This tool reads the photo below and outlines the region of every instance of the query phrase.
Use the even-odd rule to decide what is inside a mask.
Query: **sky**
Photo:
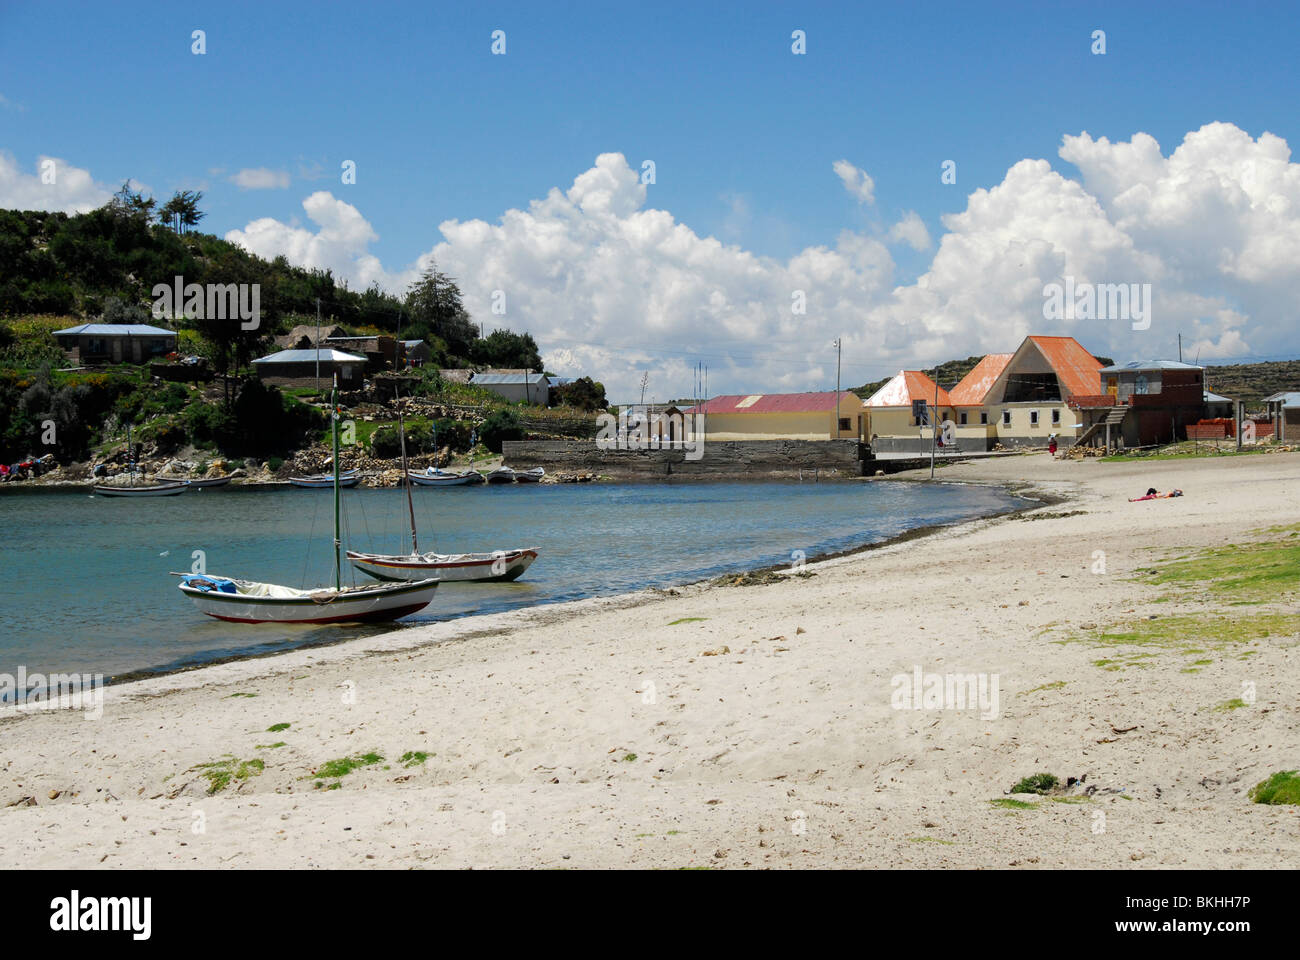
[[[1300,166],[1292,161],[1300,58],[1293,54],[1300,4],[1104,3],[395,3],[0,3],[0,208],[90,210],[127,179],[163,200],[179,189],[203,190],[204,228],[263,256],[329,269],[356,290],[374,283],[399,294],[432,262],[456,278],[477,322],[533,333],[552,373],[602,379],[614,400],[635,400],[648,373],[647,400],[692,396],[696,364],[708,364],[710,394],[834,389],[838,337],[844,387],[969,354],[1013,351],[1025,334],[1074,335],[1092,352],[1121,360],[1178,357],[1216,363],[1300,356]],[[1072,289],[1124,283],[1151,295],[1146,319],[1116,308],[1052,314],[1045,290],[1069,279]],[[40,175],[53,158],[54,184]]]

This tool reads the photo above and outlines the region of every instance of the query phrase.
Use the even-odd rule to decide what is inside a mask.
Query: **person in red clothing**
[[[1048,445],[1049,453],[1054,457],[1057,451],[1057,439],[1055,434],[1049,435],[1049,443]]]
[[[1129,502],[1137,502],[1156,499],[1180,497],[1183,496],[1183,492],[1176,488],[1166,493],[1158,493],[1155,488],[1149,488],[1145,495],[1137,498],[1129,498]]]

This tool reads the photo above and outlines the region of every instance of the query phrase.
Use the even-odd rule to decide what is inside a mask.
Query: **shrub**
[[[1249,797],[1255,803],[1275,805],[1285,804],[1292,805],[1300,805],[1300,777],[1295,770],[1276,772],[1266,780],[1256,785],[1249,792]]]
[[[479,429],[479,440],[493,453],[502,453],[502,442],[506,440],[522,440],[524,432],[515,413],[510,410],[496,410],[489,415]]]
[[[1011,793],[1028,793],[1045,794],[1050,792],[1059,782],[1055,776],[1049,773],[1039,773],[1023,779],[1011,788]]]

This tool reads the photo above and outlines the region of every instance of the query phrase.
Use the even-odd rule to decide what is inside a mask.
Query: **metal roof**
[[[902,370],[862,404],[868,407],[910,407],[912,400],[924,400],[929,404],[935,404],[937,387],[937,403],[941,406],[952,406],[953,402],[948,392],[937,386],[934,380],[921,371],[909,370]]]
[[[330,348],[318,349],[296,349],[284,350],[253,361],[254,364],[265,363],[292,363],[317,362],[318,356],[321,361],[332,362],[344,362],[348,361],[365,362],[366,358]]]
[[[1205,390],[1203,397],[1204,402],[1209,403],[1229,403],[1233,402],[1231,399]]]
[[[994,384],[1014,355],[1010,353],[988,354],[949,392],[952,404],[958,406],[973,406],[982,405]]]
[[[1065,391],[1071,395],[1097,395],[1101,393],[1099,372],[1102,365],[1072,337],[1031,336],[1026,339],[1033,343],[1052,367]]]
[[[1114,373],[1151,370],[1201,370],[1203,367],[1178,361],[1168,360],[1149,360],[1145,361],[1133,361],[1101,368],[1098,373]]]
[[[1277,402],[1281,401],[1284,407],[1300,407],[1300,392],[1280,392],[1264,398],[1264,402]]]
[[[470,382],[475,385],[508,385],[537,384],[545,379],[544,374],[540,373],[530,374],[475,373]]]
[[[758,394],[717,396],[684,412],[712,414],[743,414],[829,412],[835,409],[838,401],[842,410],[860,410],[862,405],[859,397],[850,391],[827,391],[784,394]]]
[[[53,332],[55,336],[64,335],[86,335],[110,337],[115,336],[176,336],[175,331],[144,324],[121,324],[87,323]]]

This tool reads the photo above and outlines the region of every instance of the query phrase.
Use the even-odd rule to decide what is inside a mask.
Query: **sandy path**
[[[98,722],[72,712],[31,714],[0,720],[0,806],[0,825],[0,848],[9,863],[48,867],[275,866],[617,867],[988,866],[1251,867],[1293,865],[1300,856],[1300,809],[1246,803],[1245,790],[1275,770],[1300,767],[1300,637],[1262,639],[1248,660],[1215,651],[1196,673],[1173,651],[1119,672],[1098,668],[1096,646],[1053,643],[1071,626],[1203,610],[1198,603],[1156,603],[1156,589],[1127,579],[1164,549],[1243,541],[1265,525],[1300,522],[1300,455],[1280,454],[1189,463],[1115,464],[1052,462],[1040,455],[949,467],[942,477],[979,482],[1023,480],[1072,498],[1044,518],[983,521],[808,569],[816,575],[766,586],[694,588],[485,617],[112,688]],[[973,710],[898,710],[891,707],[892,676],[925,672],[997,674],[1001,711],[993,720]],[[1042,800],[1030,811],[992,805],[1016,779],[1041,770],[1086,778],[1102,792],[1077,804]],[[265,770],[212,796],[195,766],[227,756],[264,760]],[[372,751],[386,758],[345,775],[338,789],[317,789],[311,771],[322,762]],[[1125,499],[1150,485],[1187,490],[1183,499],[1129,505]],[[1212,709],[1241,693],[1243,679],[1255,683],[1258,701],[1244,710]],[[431,756],[406,769],[397,759],[410,750]],[[1105,552],[1106,574],[1092,573],[1097,550]]]

